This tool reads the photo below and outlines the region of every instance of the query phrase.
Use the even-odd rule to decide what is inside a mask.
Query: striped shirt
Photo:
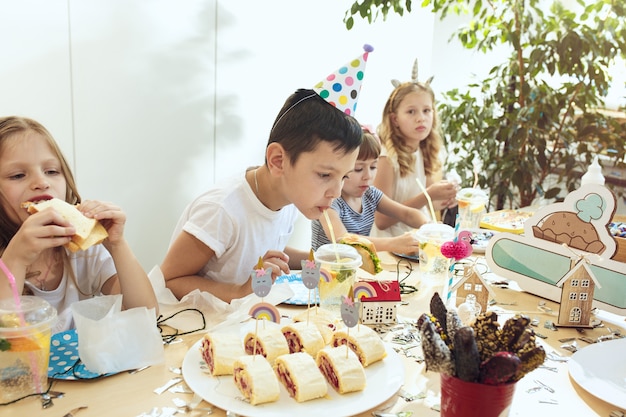
[[[355,211],[347,204],[343,198],[339,197],[332,202],[331,208],[337,211],[342,222],[348,233],[357,234],[363,236],[369,236],[374,222],[374,214],[383,195],[382,191],[371,185],[362,198],[362,210],[360,213]],[[313,250],[317,250],[321,245],[331,243],[329,237],[326,236],[319,219],[311,221],[312,233],[312,240],[311,245]]]

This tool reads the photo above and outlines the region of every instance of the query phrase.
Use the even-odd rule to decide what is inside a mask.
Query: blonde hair
[[[423,157],[426,176],[431,176],[443,168],[439,156],[443,144],[438,117],[435,106],[435,97],[434,92],[428,83],[414,82],[410,81],[397,85],[390,95],[383,109],[382,121],[378,128],[380,138],[387,151],[387,155],[391,158],[397,155],[400,177],[404,177],[413,171],[415,162],[414,150],[407,146],[398,128],[392,123],[391,116],[396,113],[399,106],[406,96],[415,92],[428,94],[433,101],[433,126],[428,136],[420,142],[419,147]]]
[[[66,191],[65,200],[71,204],[79,204],[81,200],[72,172],[65,158],[56,141],[45,127],[38,122],[30,118],[14,116],[0,117],[0,159],[4,150],[11,140],[21,140],[29,132],[33,132],[39,134],[46,142],[50,147],[53,153],[59,160],[62,174],[66,182]],[[22,225],[11,220],[5,208],[4,204],[0,200],[0,254],[2,254],[10,241]],[[74,283],[81,294],[86,295],[94,295],[84,293],[80,288],[73,270],[70,265],[66,252],[56,249],[54,251],[55,256],[60,254],[64,267],[69,273],[70,278]],[[0,199],[4,200],[4,195],[0,192]]]

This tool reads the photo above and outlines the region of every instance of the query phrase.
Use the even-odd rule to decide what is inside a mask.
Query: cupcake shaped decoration
[[[601,240],[595,226],[590,222],[601,218],[606,208],[605,200],[599,194],[591,193],[576,202],[575,207],[578,212],[558,211],[549,214],[532,227],[533,235],[537,238],[561,244],[587,252],[597,254],[602,253],[606,247]]]

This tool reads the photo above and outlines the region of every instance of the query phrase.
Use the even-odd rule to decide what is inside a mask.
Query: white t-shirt
[[[57,321],[53,329],[53,333],[65,331],[75,327],[70,306],[75,302],[95,296],[102,295],[101,289],[105,282],[116,273],[113,260],[109,253],[103,245],[95,245],[86,250],[73,253],[67,251],[71,267],[78,283],[79,289],[70,278],[69,272],[64,268],[64,274],[58,287],[51,291],[43,291],[27,281],[25,283],[35,296],[43,298],[57,310]]]
[[[225,282],[241,285],[247,281],[259,259],[269,250],[284,250],[296,222],[298,211],[294,205],[290,204],[277,211],[270,210],[259,201],[245,179],[245,175],[235,177],[221,183],[196,198],[184,211],[174,231],[171,244],[182,231],[189,233],[209,247],[215,252],[215,256],[198,273],[217,282]]]
[[[397,162],[397,158],[391,158],[387,156],[386,148],[381,149],[381,156],[386,156],[392,164],[394,172],[394,185],[393,194],[388,196],[393,200],[401,203],[423,192],[416,180],[417,178],[425,188],[426,186],[426,177],[422,155],[419,149],[415,152],[415,163],[413,171],[404,177],[400,177],[399,166]],[[415,229],[404,223],[399,222],[384,230],[380,230],[374,225],[372,229],[371,235],[379,237],[393,237],[398,236]],[[421,210],[429,220],[431,218],[430,211],[427,205],[421,208]]]

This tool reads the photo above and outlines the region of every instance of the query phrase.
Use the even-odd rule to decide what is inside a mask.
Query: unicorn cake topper
[[[411,79],[412,80],[408,81],[416,84],[420,82],[418,78],[418,61],[416,58],[413,65],[411,76]],[[396,79],[392,79],[391,82],[394,87],[395,88],[396,88],[403,83]],[[431,76],[423,83],[428,86],[432,81],[434,78],[434,76]]]
[[[259,257],[257,268],[252,272],[251,277],[252,289],[255,294],[260,297],[264,297],[268,295],[271,289],[273,283],[272,278],[272,267],[268,268],[267,270],[263,268],[263,261],[262,257]]]
[[[314,261],[313,249],[311,249],[307,260],[301,260],[302,271],[301,275],[302,277],[302,281],[305,287],[310,290],[317,288],[319,284],[321,263]]]

